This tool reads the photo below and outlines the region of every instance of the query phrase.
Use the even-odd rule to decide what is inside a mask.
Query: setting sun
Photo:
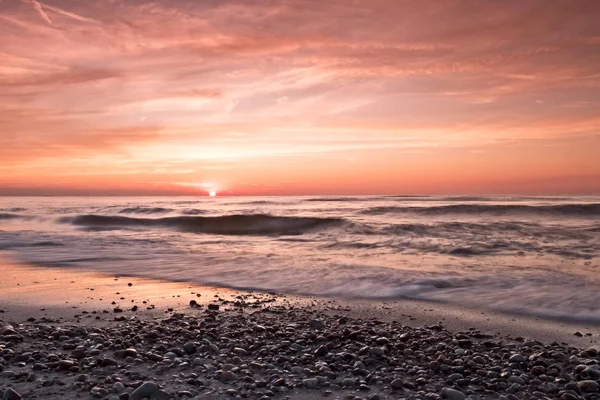
[[[209,192],[209,196],[211,197],[215,197],[216,195],[216,191],[212,190],[210,191]]]

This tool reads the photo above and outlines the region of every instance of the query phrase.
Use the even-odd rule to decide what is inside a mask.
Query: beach
[[[599,398],[598,340],[600,327],[460,308],[422,301],[341,299],[216,288],[185,282],[170,282],[62,268],[22,265],[3,259],[0,296],[1,346],[4,355],[0,383],[8,399],[19,398],[11,390],[24,398],[216,398],[278,398],[309,399],[328,396],[332,398],[490,399],[495,398]]]

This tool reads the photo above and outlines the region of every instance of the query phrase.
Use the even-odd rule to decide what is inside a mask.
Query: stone
[[[125,385],[121,382],[115,382],[112,388],[112,392],[116,394],[119,394],[125,391]]]
[[[305,379],[302,381],[302,385],[306,388],[313,389],[311,388],[316,388],[319,384],[319,382],[317,378],[307,378],[309,379]]]
[[[162,390],[158,390],[158,391],[150,395],[149,399],[152,400],[168,400],[172,398],[172,396],[168,393]]]
[[[195,344],[191,342],[188,342],[183,345],[183,347],[184,351],[188,354],[193,354],[196,352],[196,348]]]
[[[509,359],[510,362],[513,363],[522,363],[526,362],[526,358],[522,355],[520,354],[513,354]]]
[[[219,380],[223,382],[234,381],[238,379],[237,375],[234,373],[230,371],[222,371],[219,375]]]
[[[159,390],[157,384],[153,382],[149,381],[145,382],[132,392],[130,396],[130,400],[141,400],[145,398],[150,396],[155,393]]]
[[[328,346],[322,345],[320,347],[315,350],[314,354],[317,356],[322,356],[326,355],[329,351],[327,347]]]
[[[239,355],[247,355],[247,351],[245,349],[239,348],[238,349],[237,347],[232,350],[234,354]]]
[[[466,399],[466,395],[460,391],[450,388],[443,388],[441,392],[442,398],[450,400],[464,400]]]
[[[600,389],[600,384],[597,382],[593,380],[584,380],[577,383],[581,391],[589,393],[590,392],[596,392]]]
[[[69,360],[60,360],[58,363],[57,370],[60,371],[67,371],[75,365],[75,364],[73,361]]]
[[[13,389],[9,387],[5,390],[3,395],[2,400],[19,400],[21,399],[21,395]]]
[[[390,387],[391,385],[392,389],[399,390],[403,388],[404,387],[404,383],[402,379],[394,379],[390,384]]]
[[[515,383],[521,385],[525,385],[525,381],[521,378],[515,375],[511,375],[508,379],[509,382]]]
[[[215,311],[219,310],[220,306],[217,304],[209,304],[208,307],[209,310],[215,310]]]
[[[99,398],[103,398],[109,394],[109,392],[108,390],[104,388],[99,386],[95,386],[90,390],[90,394],[94,397]]]
[[[383,356],[385,352],[383,348],[377,347],[371,347],[369,350],[369,354],[379,357]]]
[[[325,324],[321,320],[317,319],[313,319],[308,322],[308,324],[311,329],[317,330],[321,330],[325,328]]]

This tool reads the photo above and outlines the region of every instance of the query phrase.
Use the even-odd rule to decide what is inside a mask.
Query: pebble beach
[[[454,313],[434,304],[402,302],[367,302],[281,295],[273,292],[246,292],[176,283],[4,263],[0,308],[0,386],[5,400],[58,398],[139,399],[219,399],[224,398],[273,399],[512,399],[600,399],[600,358],[596,341],[600,330],[595,326],[581,326],[488,313]]]

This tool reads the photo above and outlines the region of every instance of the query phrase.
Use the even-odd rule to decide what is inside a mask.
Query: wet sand
[[[271,294],[254,291],[244,291],[204,286],[188,282],[174,282],[133,277],[110,275],[78,269],[33,266],[13,263],[5,259],[0,268],[2,278],[0,285],[0,318],[21,323],[28,318],[52,317],[70,321],[80,320],[83,324],[92,320],[92,313],[102,314],[119,306],[127,316],[136,315],[161,316],[167,313],[189,310],[189,302],[194,301],[204,308],[211,303],[238,309],[233,303],[239,295],[256,297],[257,306],[265,307],[271,305],[301,307],[317,313],[348,315],[359,318],[376,318],[387,322],[396,321],[411,326],[442,324],[449,329],[455,331],[474,327],[486,333],[506,337],[520,337],[546,341],[557,341],[580,347],[599,345],[600,327],[592,324],[579,324],[470,309],[464,309],[440,303],[404,300],[382,300],[338,299],[287,295],[271,292]],[[130,311],[135,306],[139,307],[137,312]],[[584,336],[575,336],[578,331]]]

